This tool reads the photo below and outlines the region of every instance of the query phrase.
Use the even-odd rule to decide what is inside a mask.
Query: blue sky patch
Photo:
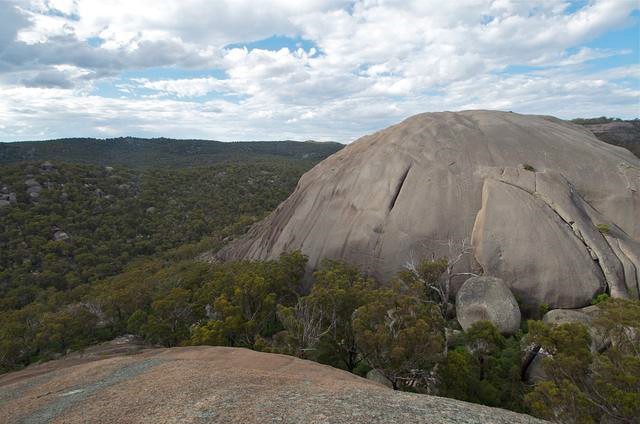
[[[268,38],[251,42],[243,43],[233,43],[224,47],[228,49],[245,47],[249,50],[257,49],[277,51],[283,48],[287,48],[291,51],[296,51],[299,47],[308,52],[312,48],[318,49],[316,45],[312,41],[306,40],[300,37],[292,37],[275,35]]]

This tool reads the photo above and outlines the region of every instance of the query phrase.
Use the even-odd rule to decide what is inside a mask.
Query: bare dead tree
[[[335,317],[326,317],[321,307],[311,300],[304,298],[300,298],[295,306],[278,312],[278,318],[286,329],[297,343],[296,347],[302,357],[308,351],[315,350],[316,346],[320,339],[332,329],[335,324]]]
[[[431,262],[436,263],[440,261],[442,271],[441,275],[430,275],[424,272],[424,259],[418,260],[415,259],[413,253],[410,254],[410,259],[405,263],[405,267],[424,289],[425,293],[432,292],[435,296],[442,315],[446,319],[447,310],[452,288],[452,282],[455,277],[464,276],[477,276],[477,274],[470,272],[459,272],[455,271],[456,266],[473,250],[468,238],[458,241],[450,239],[444,241],[437,241],[441,246],[446,246],[447,250],[445,257],[439,259],[433,258]]]

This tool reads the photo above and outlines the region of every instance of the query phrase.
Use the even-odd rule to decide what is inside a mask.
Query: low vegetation
[[[599,303],[600,314],[593,324],[594,331],[589,332],[582,324],[567,324],[551,327],[538,322],[530,322],[527,338],[549,354],[543,361],[543,367],[549,379],[536,384],[534,388],[525,398],[526,403],[536,415],[556,422],[587,423],[611,422],[616,423],[635,423],[640,415],[640,302],[620,299],[610,299]],[[602,352],[593,350],[590,345],[593,334],[606,340],[607,346]]]
[[[3,372],[126,333],[135,333],[155,345],[170,346],[209,344],[240,347],[294,355],[364,375],[374,368],[397,389],[434,394],[526,412],[562,422],[597,422],[605,414],[620,423],[637,413],[640,355],[637,338],[640,306],[637,301],[605,300],[599,306],[604,312],[598,325],[611,341],[611,348],[602,353],[589,352],[589,332],[578,324],[550,327],[539,321],[528,321],[525,331],[505,339],[488,321],[477,323],[465,333],[452,321],[444,320],[437,302],[425,296],[422,289],[402,282],[402,275],[384,284],[367,277],[345,263],[325,260],[309,282],[304,279],[306,259],[299,251],[281,256],[279,260],[211,264],[198,261],[170,259],[175,252],[131,263],[122,274],[88,285],[81,285],[63,293],[50,289],[41,292],[37,300],[19,309],[0,313],[0,362]],[[521,380],[522,349],[533,342],[552,354],[543,366],[554,379],[529,387]],[[439,265],[422,266],[430,271]]]

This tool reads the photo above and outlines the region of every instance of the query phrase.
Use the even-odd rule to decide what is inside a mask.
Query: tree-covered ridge
[[[571,120],[571,122],[582,125],[597,124],[603,124],[613,122],[626,122],[620,118],[612,117],[600,116],[602,117],[588,118],[576,118]],[[637,121],[637,119],[633,121]]]
[[[607,143],[626,148],[640,158],[640,119],[626,120],[622,120],[619,118],[610,118],[604,117],[586,119],[580,118],[572,120],[572,122],[583,126],[588,129],[599,139]]]
[[[342,144],[330,142],[265,141],[261,142],[223,142],[208,140],[181,140],[162,138],[149,139],[128,137],[106,139],[84,138],[72,138],[52,140],[6,143],[0,143],[0,163],[13,163],[23,161],[42,161],[47,160],[71,163],[81,163],[108,166],[123,166],[139,169],[155,168],[196,167],[225,162],[256,160],[260,159],[270,161],[284,158],[298,160],[310,160],[316,162],[323,159],[344,147]]]
[[[276,207],[293,189],[301,174],[311,166],[311,162],[279,160],[221,164],[205,168],[171,169],[137,171],[119,167],[99,167],[90,165],[37,163],[0,166],[0,189],[2,198],[0,208],[0,310],[19,308],[34,300],[41,291],[50,288],[63,291],[119,273],[127,263],[137,257],[155,254],[185,244],[204,240],[214,248],[226,237],[238,233]]]

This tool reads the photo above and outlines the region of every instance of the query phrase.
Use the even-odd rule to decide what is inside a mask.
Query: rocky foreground
[[[262,353],[244,349],[219,347],[190,347],[166,349],[145,349],[135,352],[137,348],[112,342],[83,355],[78,355],[32,367],[0,377],[0,422],[5,423],[316,423],[533,423],[543,422],[529,416],[440,397],[397,392],[376,383],[330,367],[288,356]]]

